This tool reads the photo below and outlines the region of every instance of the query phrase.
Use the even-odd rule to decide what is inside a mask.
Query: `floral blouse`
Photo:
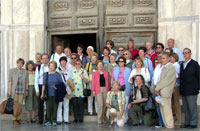
[[[73,92],[73,97],[80,97],[80,98],[84,97],[83,92],[84,88],[86,88],[86,85],[82,79],[81,80],[80,74],[82,73],[85,78],[88,79],[89,79],[88,76],[87,72],[83,69],[81,67],[81,69],[78,73],[76,69],[72,70],[72,79],[74,83],[75,87],[74,91]]]

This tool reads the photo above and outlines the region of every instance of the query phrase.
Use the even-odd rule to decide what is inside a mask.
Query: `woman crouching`
[[[125,109],[126,99],[125,94],[124,92],[119,90],[121,87],[120,88],[120,83],[117,81],[113,81],[112,84],[112,90],[108,92],[106,101],[106,105],[108,109],[107,111],[107,115],[108,119],[110,116],[110,124],[112,127],[114,123],[114,119],[117,118],[117,124],[119,127],[123,127],[124,126],[125,116]]]

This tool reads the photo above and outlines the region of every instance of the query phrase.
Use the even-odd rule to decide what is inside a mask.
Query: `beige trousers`
[[[14,96],[14,101],[18,102],[22,107],[23,102],[24,94],[25,93],[15,93]],[[18,117],[13,116],[13,120],[21,120],[21,114],[17,116]]]
[[[174,128],[174,123],[172,111],[171,104],[171,98],[162,98],[163,102],[164,102],[164,106],[160,105],[161,114],[163,119],[164,125],[165,123],[166,128]]]
[[[182,122],[181,115],[181,111],[180,100],[180,96],[179,87],[175,87],[174,90],[175,88],[175,93],[173,95],[173,105],[172,105],[174,113],[175,113],[177,120],[176,118],[175,125],[181,125],[181,120]]]
[[[107,92],[106,87],[100,87],[100,93],[96,95],[97,101],[98,109],[97,113],[98,111],[97,116],[97,123],[102,123],[106,121],[106,102]]]

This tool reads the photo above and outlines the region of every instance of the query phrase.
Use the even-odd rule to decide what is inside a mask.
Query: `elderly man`
[[[169,55],[167,53],[163,53],[161,58],[162,58],[163,69],[162,70],[160,77],[160,81],[158,81],[156,88],[154,90],[155,94],[159,95],[160,94],[162,98],[164,105],[160,105],[160,108],[164,123],[165,127],[171,129],[169,128],[174,128],[174,123],[172,111],[171,106],[171,100],[174,87],[176,80],[176,71],[173,65],[169,62],[170,60]]]
[[[168,40],[168,47],[172,49],[173,49],[173,53],[174,53],[178,54],[179,60],[179,62],[185,61],[184,60],[181,50],[173,46],[175,45],[175,40],[171,38],[169,39]]]
[[[123,46],[119,46],[118,49],[118,54],[116,60],[117,61],[119,57],[123,56],[125,49],[125,47]]]
[[[199,68],[199,64],[191,58],[191,56],[192,54],[190,49],[189,48],[185,48],[183,51],[183,53],[185,61],[181,64],[180,73],[180,92],[182,96],[183,110],[185,114],[184,125],[181,126],[181,128],[191,128],[189,129],[197,128],[198,122],[198,116],[197,101],[197,97],[199,93],[200,86],[199,75],[200,71]]]
[[[63,47],[61,45],[57,45],[56,48],[56,52],[53,54],[52,55],[50,61],[56,61],[57,63],[58,68],[60,65],[59,60],[62,56],[66,56],[65,55],[63,52]]]
[[[42,64],[37,66],[35,73],[35,86],[34,84],[35,88],[36,94],[39,98],[39,102],[38,113],[39,124],[43,124],[43,123],[44,118],[43,120],[44,112],[43,114],[44,107],[44,102],[41,98],[42,89],[43,81],[43,77],[44,73],[49,71],[48,65],[49,61],[49,55],[47,53],[43,53],[45,54],[42,54]]]
[[[67,47],[67,48],[64,49],[64,53],[66,56],[68,64],[69,62],[70,64],[71,56],[71,49]]]

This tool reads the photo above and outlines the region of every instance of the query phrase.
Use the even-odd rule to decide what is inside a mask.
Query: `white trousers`
[[[69,98],[68,100],[65,96],[64,98],[64,101],[63,102],[59,102],[58,106],[57,115],[57,122],[63,122],[63,118],[62,113],[63,110],[62,110],[64,107],[64,122],[69,122]]]
[[[97,114],[97,109],[98,105],[97,107],[97,101],[96,97],[93,96],[93,92],[92,91],[91,96],[88,97],[88,111],[89,113],[93,113],[93,101],[95,97],[95,110]],[[91,89],[91,83],[87,84],[89,85],[89,89]]]

